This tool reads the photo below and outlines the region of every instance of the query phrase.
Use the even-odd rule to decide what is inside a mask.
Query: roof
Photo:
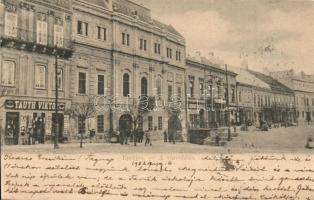
[[[237,78],[237,82],[247,85],[249,85],[261,88],[268,89],[269,89],[270,91],[271,87],[263,81],[257,78],[257,77],[250,73],[245,69],[239,68],[240,67],[229,66],[228,64],[228,69],[238,74]]]
[[[176,35],[183,37],[172,25],[167,25],[159,21],[153,19],[153,21],[154,25],[155,25],[160,28],[163,29],[164,29],[169,32]]]
[[[103,7],[106,7],[107,9],[107,5],[105,3],[106,0],[84,0],[86,1],[93,4]]]
[[[276,91],[290,93],[294,93],[293,90],[292,90],[286,86],[270,76],[264,74],[256,71],[248,70],[248,72],[255,76],[257,78],[261,80],[267,84],[268,84],[271,89],[271,90]]]

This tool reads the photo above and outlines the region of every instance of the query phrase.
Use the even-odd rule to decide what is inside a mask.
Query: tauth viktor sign
[[[6,109],[21,110],[39,110],[50,111],[54,111],[55,109],[55,102],[37,101],[18,100],[6,100],[5,103],[5,107]],[[62,102],[58,103],[58,110],[60,111],[64,111],[65,109],[65,103],[60,103]]]

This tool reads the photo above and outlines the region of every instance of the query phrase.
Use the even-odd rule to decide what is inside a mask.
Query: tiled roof
[[[247,71],[252,74],[257,78],[263,81],[269,85],[271,89],[272,90],[276,91],[289,93],[293,93],[293,90],[292,90],[286,86],[270,76],[266,75],[262,73],[250,70]]]
[[[175,35],[183,37],[173,26],[164,24],[164,23],[158,21],[153,19],[153,24],[161,29],[164,29],[170,33],[175,34]]]
[[[270,91],[271,87],[263,81],[258,78],[246,70],[241,68],[228,65],[228,69],[238,74],[236,78],[237,80],[237,82],[247,85],[249,85],[261,88],[268,89],[269,89]]]

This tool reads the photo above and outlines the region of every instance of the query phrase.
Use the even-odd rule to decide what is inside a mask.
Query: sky
[[[248,63],[249,68],[261,71],[266,68],[270,71],[278,70],[293,69],[297,72],[303,71],[308,74],[314,74],[314,1],[308,0],[132,0],[135,2],[151,9],[152,17],[164,23],[169,24],[176,28],[185,38],[187,47],[186,52],[193,57],[197,51],[201,51],[201,56],[208,57],[209,53],[213,52],[216,57],[223,59],[225,63],[230,65],[239,66],[246,60]]]

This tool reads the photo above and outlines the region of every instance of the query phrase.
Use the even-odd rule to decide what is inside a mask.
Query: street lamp
[[[58,111],[58,58],[57,49],[55,49],[55,111],[56,119],[55,117],[56,122],[55,127],[55,132],[54,145],[54,149],[59,149],[58,140],[59,132],[59,128]]]

